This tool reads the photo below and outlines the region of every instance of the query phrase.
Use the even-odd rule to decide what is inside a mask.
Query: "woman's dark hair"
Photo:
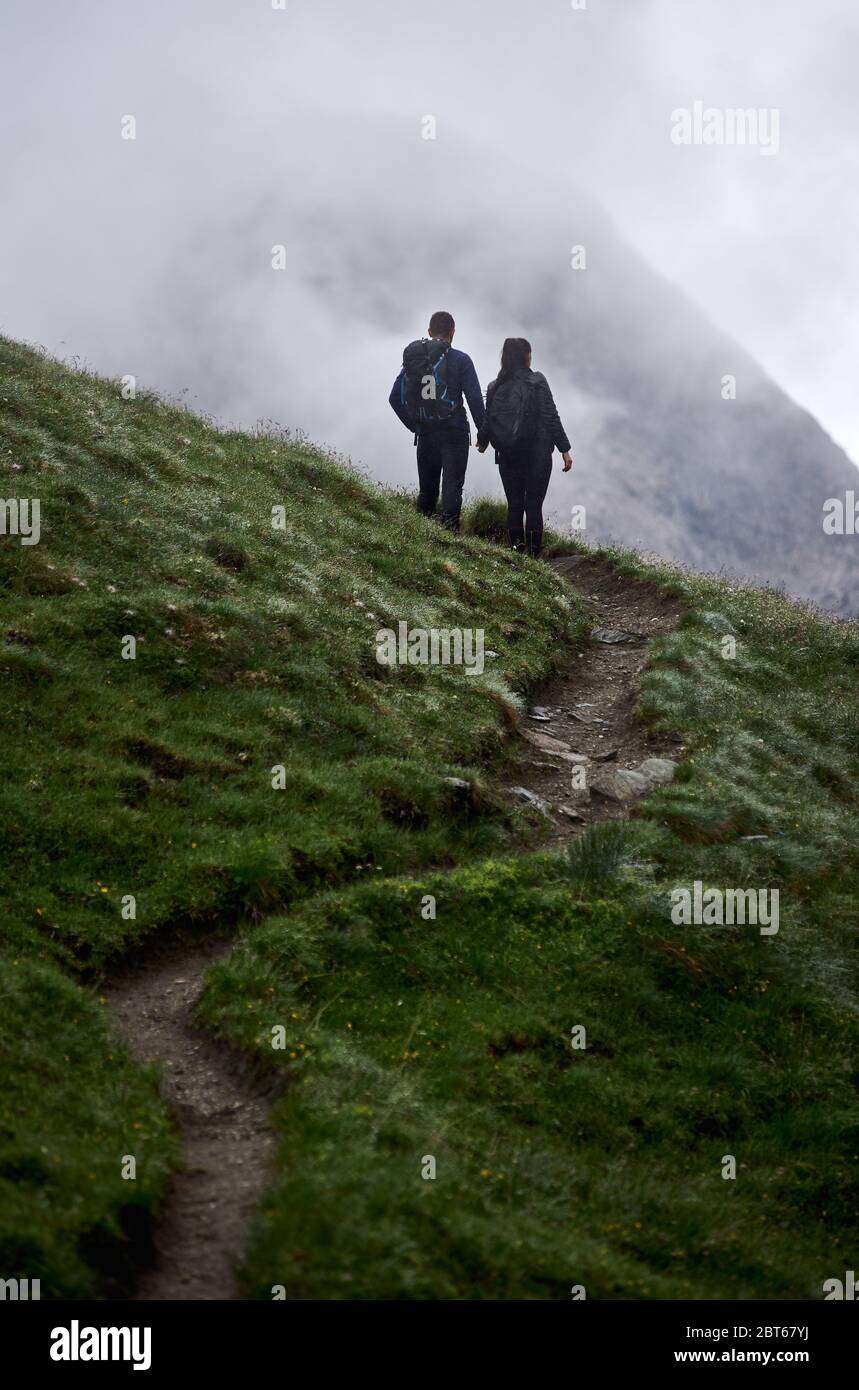
[[[528,367],[528,360],[532,350],[529,342],[523,338],[507,338],[503,344],[501,356],[501,375],[506,375],[519,368]]]

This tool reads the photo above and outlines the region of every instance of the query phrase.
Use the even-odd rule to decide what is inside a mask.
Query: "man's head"
[[[437,311],[432,316],[429,323],[429,333],[431,338],[452,342],[455,330],[455,322],[453,316],[447,311]]]

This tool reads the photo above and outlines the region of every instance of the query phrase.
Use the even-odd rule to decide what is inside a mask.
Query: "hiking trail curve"
[[[236,1276],[253,1214],[270,1177],[277,1140],[268,1123],[269,1094],[234,1054],[193,1025],[192,1013],[210,966],[231,949],[228,940],[175,944],[120,969],[104,987],[116,1029],[135,1059],[160,1063],[162,1093],[175,1118],[181,1149],[181,1166],[173,1179],[157,1220],[154,1262],[140,1270],[132,1298],[139,1300],[230,1300],[239,1297]],[[569,801],[570,763],[548,755],[527,738],[536,730],[563,742],[592,767],[612,763],[627,769],[656,754],[677,759],[683,752],[678,735],[648,735],[635,715],[649,638],[671,631],[684,607],[643,582],[622,576],[610,564],[592,556],[568,556],[552,562],[557,572],[574,586],[592,609],[595,630],[626,633],[619,641],[592,639],[573,651],[564,669],[533,693],[521,734],[510,744],[502,773],[509,783],[511,771],[548,809],[544,843],[559,844],[576,837],[593,821],[628,815],[629,805],[595,795],[571,817],[557,810]]]

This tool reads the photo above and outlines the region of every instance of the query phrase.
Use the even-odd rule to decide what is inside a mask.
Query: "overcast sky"
[[[187,385],[204,409],[245,423],[265,414],[305,428],[347,450],[371,455],[374,439],[351,408],[338,420],[317,383],[339,320],[323,273],[314,276],[316,299],[307,296],[312,255],[308,210],[325,209],[317,230],[331,256],[333,227],[357,245],[367,230],[352,223],[356,184],[371,161],[373,213],[396,227],[407,244],[410,218],[421,218],[421,160],[429,154],[422,118],[436,120],[434,149],[456,153],[440,212],[454,229],[462,215],[491,221],[505,202],[519,203],[538,187],[533,222],[542,235],[556,221],[564,248],[577,239],[567,222],[570,190],[581,188],[603,205],[625,240],[759,360],[766,370],[859,461],[859,7],[854,0],[3,0],[0,41],[5,59],[0,98],[3,199],[0,328],[115,375],[138,368],[147,385],[175,391]],[[290,242],[290,229],[280,215],[268,222],[261,209],[289,198],[304,213],[300,244],[305,278],[290,313],[303,317],[303,366],[286,353],[282,394],[262,368],[263,354],[277,354],[277,318],[265,317],[258,295],[246,292],[248,265],[257,257],[266,270],[265,294],[282,293],[267,262],[275,241]],[[671,143],[671,112],[699,100],[709,107],[778,110],[779,152]],[[393,379],[398,350],[425,327],[405,304],[402,324],[355,344],[377,372]],[[351,169],[332,159],[321,135],[327,125],[351,130],[358,154]],[[122,141],[120,120],[132,114],[137,122],[136,141]],[[200,305],[201,274],[218,309]],[[337,194],[352,184],[341,226]],[[481,325],[471,324],[471,343],[484,344]],[[371,273],[384,293],[384,273],[377,264]]]

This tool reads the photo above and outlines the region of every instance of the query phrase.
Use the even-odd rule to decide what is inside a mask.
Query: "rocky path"
[[[592,638],[573,657],[571,663],[533,694],[520,736],[515,740],[501,778],[509,794],[546,812],[546,843],[560,843],[580,835],[592,821],[626,817],[633,802],[659,781],[670,777],[671,769],[658,764],[681,760],[685,749],[678,736],[667,734],[648,735],[636,717],[641,679],[647,665],[649,640],[672,630],[683,611],[683,604],[642,582],[624,577],[604,561],[586,556],[568,556],[552,564],[588,604],[593,614]],[[626,773],[645,765],[641,782]],[[575,782],[584,780],[585,791],[576,789]]]

